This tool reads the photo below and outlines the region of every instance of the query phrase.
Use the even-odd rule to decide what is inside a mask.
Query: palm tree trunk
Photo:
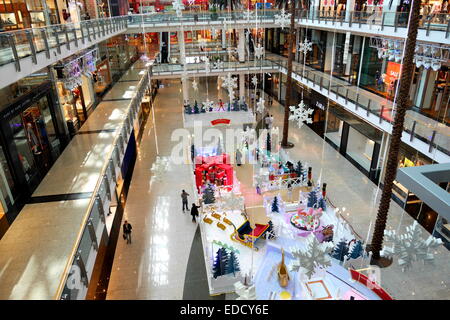
[[[284,120],[283,132],[283,136],[281,146],[285,148],[292,148],[294,145],[288,141],[289,121],[289,116],[290,114],[289,107],[291,104],[292,78],[292,64],[294,56],[293,52],[294,44],[296,39],[295,18],[296,10],[295,5],[295,1],[291,0],[290,3],[290,14],[291,12],[290,31],[288,37],[289,44],[288,45],[288,64],[286,88]]]
[[[391,199],[393,182],[396,176],[398,164],[398,156],[406,111],[409,106],[409,84],[413,74],[414,65],[413,61],[416,44],[418,26],[420,9],[420,0],[414,0],[411,10],[409,27],[406,41],[404,58],[403,60],[399,91],[397,99],[397,104],[389,150],[383,189],[382,193],[370,249],[372,252],[372,257],[375,263],[380,259],[380,252],[382,249],[383,240]]]

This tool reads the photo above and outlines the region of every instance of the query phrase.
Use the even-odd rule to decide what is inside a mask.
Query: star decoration
[[[176,0],[172,1],[172,8],[175,10],[177,17],[182,17],[182,10],[186,9],[181,1],[182,0]]]
[[[156,160],[153,164],[151,170],[156,181],[162,181],[162,175],[168,171],[169,165],[169,158],[167,157],[161,157],[157,156]]]
[[[403,272],[411,267],[413,262],[420,259],[426,262],[432,262],[434,258],[433,254],[428,252],[430,248],[435,248],[442,244],[442,240],[431,235],[425,240],[422,236],[422,231],[416,220],[414,223],[406,228],[406,233],[397,236],[395,229],[394,231],[384,230],[385,241],[390,241],[394,244],[390,247],[386,245],[380,253],[383,256],[398,256],[398,263],[402,268]]]
[[[320,243],[312,232],[306,239],[307,243],[305,248],[295,248],[291,249],[291,253],[294,259],[291,265],[291,271],[298,271],[301,269],[309,279],[310,279],[315,272],[318,267],[324,269],[331,266],[331,257],[329,254],[333,249],[334,245],[333,242],[326,242]]]
[[[239,281],[234,284],[234,288],[236,293],[239,297],[235,299],[237,300],[256,300],[256,289],[254,285],[249,287],[247,287]]]
[[[264,47],[259,44],[257,44],[254,49],[255,51],[255,56],[258,60],[259,59],[263,58],[265,52]]]
[[[275,24],[279,26],[283,29],[290,24],[290,20],[291,14],[285,12],[285,9],[281,9],[281,10],[280,14],[276,14],[275,17]]]
[[[256,105],[257,105],[257,109],[256,110],[257,112],[262,114],[264,112],[265,106],[265,100],[261,97],[260,97]]]
[[[314,111],[314,110],[310,108],[306,108],[306,107],[302,100],[298,105],[298,107],[294,106],[289,106],[289,111],[294,113],[289,116],[289,120],[294,120],[298,122],[298,126],[300,129],[303,125],[303,123],[312,123],[311,115]]]
[[[312,51],[312,42],[311,42],[305,38],[304,41],[299,44],[299,51],[305,54],[308,52]]]
[[[198,91],[198,84],[195,79],[194,79],[192,83],[192,88],[193,86],[194,91]]]
[[[253,76],[251,81],[255,88],[257,87],[258,83],[258,79],[256,75]]]

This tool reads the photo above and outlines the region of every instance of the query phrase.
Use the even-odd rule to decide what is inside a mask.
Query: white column
[[[245,97],[245,74],[240,74],[239,77],[239,99],[241,99],[241,97]]]
[[[238,38],[239,36],[238,43],[238,50],[239,62],[245,62],[245,38],[244,29],[238,29]]]
[[[300,28],[298,28],[296,34],[295,51],[295,56],[294,60],[297,61],[298,61],[299,57],[299,52],[298,47],[299,43],[303,41],[303,39],[300,39]]]
[[[335,34],[333,33],[329,33],[327,34],[326,49],[324,66],[324,70],[325,72],[330,71],[333,66],[332,66],[334,46],[333,47]]]
[[[178,43],[180,51],[180,63],[184,65],[186,63],[186,59],[185,44],[184,31],[183,26],[179,32],[178,30]]]
[[[397,6],[400,4],[400,0],[392,0],[391,5],[390,7],[390,1],[384,1],[382,10],[385,17],[384,21],[384,25],[387,25],[394,26],[395,20],[395,13],[397,9]]]
[[[221,36],[222,42],[222,49],[226,49],[226,29],[224,28],[223,27]]]
[[[347,0],[346,3],[345,21],[349,22],[350,16],[355,9],[355,0]],[[388,2],[387,0],[386,2]]]
[[[186,79],[182,80],[182,85],[183,97],[183,101],[189,100],[189,81],[186,77]]]

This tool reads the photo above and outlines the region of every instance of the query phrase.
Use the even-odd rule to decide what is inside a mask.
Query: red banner
[[[367,276],[352,269],[350,269],[350,274],[351,272],[352,279],[357,281],[364,285],[370,289],[375,293],[383,300],[393,300],[393,298],[381,287],[375,282],[370,280]]]
[[[214,125],[223,124],[230,124],[231,120],[229,119],[215,119],[217,120],[212,120],[211,123],[214,127]]]

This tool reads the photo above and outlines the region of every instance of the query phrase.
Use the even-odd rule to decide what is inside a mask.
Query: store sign
[[[399,78],[401,70],[401,64],[390,61],[389,61],[387,66],[386,75],[385,79],[384,80],[386,84],[390,84],[394,82],[395,80]]]
[[[230,119],[215,119],[217,120],[212,120],[211,123],[213,126],[221,124],[225,124],[229,125],[231,121]]]

